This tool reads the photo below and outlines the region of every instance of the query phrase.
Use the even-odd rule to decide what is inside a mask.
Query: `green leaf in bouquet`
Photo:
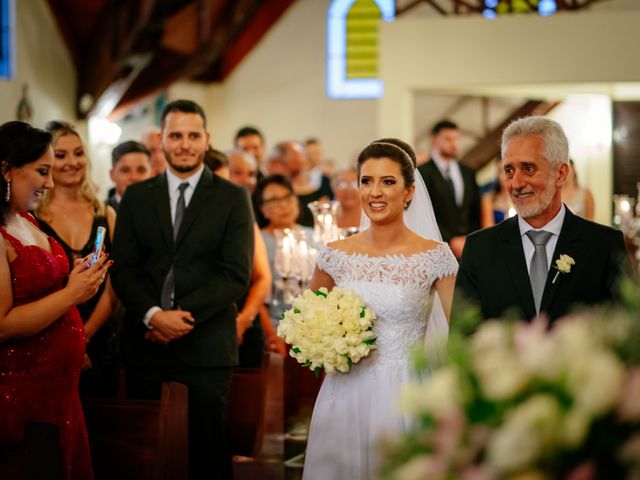
[[[363,308],[361,308],[360,313],[360,318],[364,318],[365,316],[365,309]]]
[[[304,367],[310,367],[312,363],[311,362],[310,360],[306,360],[302,365]]]
[[[296,354],[301,352],[301,351],[298,347],[294,347],[291,349],[295,354],[296,352]]]
[[[283,320],[285,317],[285,312],[282,312],[280,315],[280,319]]]
[[[294,308],[293,312],[295,313],[293,314],[297,314],[301,313],[300,309],[296,308]]]
[[[321,290],[317,290],[313,293],[317,296],[321,296],[325,298],[327,297],[327,293],[321,291]]]
[[[345,355],[345,356],[347,359],[349,368],[351,368],[353,364],[353,362],[350,356],[349,355]]]
[[[378,337],[374,337],[374,338],[363,340],[363,343],[367,345],[372,345],[376,342],[377,338]]]
[[[320,370],[321,372],[321,367],[316,367],[313,371],[316,378],[319,378]]]

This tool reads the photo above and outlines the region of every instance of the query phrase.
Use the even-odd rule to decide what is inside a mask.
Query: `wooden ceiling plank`
[[[461,162],[476,170],[482,168],[494,158],[499,155],[502,132],[512,121],[522,117],[533,115],[545,115],[561,102],[550,101],[528,100],[519,107],[514,110],[497,126],[493,129],[461,158]]]
[[[106,92],[112,84],[117,84],[118,88],[110,90],[109,95],[114,95],[127,84],[131,83],[132,79],[125,80],[123,76],[138,74],[141,70],[141,62],[148,63],[148,58],[132,55],[134,43],[137,35],[148,23],[156,0],[141,0],[134,2],[120,2],[112,1],[104,7],[109,10],[102,14],[103,21],[97,24],[91,39],[87,44],[84,56],[78,65],[78,90],[77,94],[78,116],[83,117],[88,113],[79,109],[80,98],[88,93],[94,101],[93,106],[100,104],[102,95]],[[131,18],[135,19],[135,28],[126,28],[132,24]]]
[[[263,5],[251,18],[250,20],[238,33],[232,44],[225,49],[219,62],[219,76],[218,80],[224,80],[230,73],[245,57],[251,50],[264,36],[273,25],[284,13],[295,0],[277,0],[270,3],[268,8]]]
[[[59,32],[63,38],[75,65],[78,65],[81,59],[80,53],[78,47],[78,41],[74,34],[75,30],[71,21],[72,16],[70,14],[66,0],[48,0],[49,6],[56,20]]]

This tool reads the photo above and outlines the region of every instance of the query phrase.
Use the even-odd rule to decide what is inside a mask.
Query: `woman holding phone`
[[[96,235],[99,227],[105,228],[104,251],[110,253],[116,215],[113,209],[97,198],[97,188],[90,178],[90,162],[81,138],[72,125],[57,120],[47,123],[46,128],[52,136],[52,143],[55,162],[52,169],[54,187],[43,195],[35,211],[41,230],[56,239],[66,252],[70,266],[76,260],[92,253],[96,242]],[[80,381],[81,396],[102,397],[114,396],[118,391],[117,330],[112,315],[118,302],[108,276],[105,283],[94,296],[78,306],[83,321],[88,343],[83,374]]]
[[[36,220],[27,212],[33,209],[42,194],[53,187],[52,172],[54,161],[49,134],[22,122],[8,122],[0,127],[0,441],[21,441],[27,421],[57,425],[59,433],[61,462],[65,479],[92,479],[92,470],[84,419],[78,393],[78,380],[85,348],[85,334],[76,306],[94,295],[104,280],[111,262],[103,255],[89,268],[89,256],[77,261],[71,271],[64,251],[58,243],[39,229]]]

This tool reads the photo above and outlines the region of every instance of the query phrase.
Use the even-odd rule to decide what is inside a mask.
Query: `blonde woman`
[[[107,231],[103,250],[108,254],[110,250],[116,215],[113,209],[97,198],[97,188],[90,178],[90,162],[81,138],[73,126],[65,122],[53,121],[47,124],[46,129],[52,134],[52,143],[55,160],[52,171],[54,187],[46,192],[34,212],[41,229],[59,242],[67,255],[70,266],[77,258],[82,258],[92,252],[98,227],[103,226]],[[117,364],[115,356],[115,325],[110,321],[117,299],[108,278],[94,296],[78,306],[83,321],[88,343],[83,374],[80,381],[81,396],[113,396],[117,390]]]

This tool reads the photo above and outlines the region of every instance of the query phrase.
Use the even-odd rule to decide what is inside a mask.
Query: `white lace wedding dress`
[[[407,427],[404,417],[398,413],[398,397],[401,385],[409,376],[408,356],[411,348],[416,342],[424,342],[430,308],[435,290],[433,284],[436,279],[457,274],[457,261],[446,243],[442,243],[435,249],[409,256],[370,257],[359,254],[350,254],[326,247],[319,252],[317,263],[320,268],[331,276],[338,287],[354,290],[377,315],[374,331],[377,337],[377,348],[345,374],[338,373],[326,375],[314,407],[305,459],[303,480],[363,480],[375,478],[380,459],[377,446],[382,436],[403,431]]]

